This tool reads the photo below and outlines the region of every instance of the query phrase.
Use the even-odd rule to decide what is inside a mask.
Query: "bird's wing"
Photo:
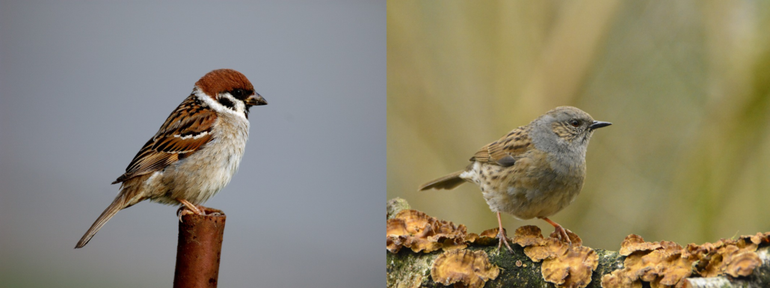
[[[529,136],[529,129],[525,126],[520,126],[507,134],[498,140],[488,144],[483,147],[478,151],[474,155],[470,160],[479,162],[507,167],[512,166],[526,152],[533,148],[531,140]]]
[[[192,154],[212,139],[211,130],[217,118],[217,114],[207,106],[202,103],[195,95],[190,95],[174,110],[156,134],[143,146],[130,163],[126,169],[126,173],[120,176],[113,184],[123,182],[134,177],[161,170],[171,164]]]

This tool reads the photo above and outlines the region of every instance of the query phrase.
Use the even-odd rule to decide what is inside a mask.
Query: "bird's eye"
[[[579,120],[574,119],[569,121],[569,124],[574,127],[579,127],[581,123]]]
[[[238,88],[240,89],[234,89],[231,91],[230,92],[231,95],[236,98],[242,100],[246,98],[247,96],[251,95],[250,91],[249,91],[242,89]]]

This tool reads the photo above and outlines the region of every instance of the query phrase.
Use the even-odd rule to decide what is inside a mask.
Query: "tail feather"
[[[75,247],[75,249],[84,247],[97,232],[119,211],[127,207],[125,193],[120,193],[113,201],[101,214],[82,237]]]
[[[421,191],[429,189],[436,189],[438,190],[443,189],[450,190],[466,182],[464,179],[460,178],[460,175],[466,171],[461,170],[439,178],[435,179],[420,186],[418,190]]]

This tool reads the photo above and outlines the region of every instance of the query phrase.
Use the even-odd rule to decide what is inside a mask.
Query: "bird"
[[[118,177],[112,184],[121,184],[119,193],[78,242],[75,249],[84,247],[99,230],[119,211],[145,200],[171,205],[182,205],[194,213],[200,215],[205,215],[204,206],[199,206],[221,190],[228,184],[238,167],[244,152],[249,132],[249,111],[252,106],[267,105],[267,101],[259,94],[255,92],[251,82],[240,72],[230,69],[217,69],[206,74],[196,82],[192,91],[168,117],[151,139],[145,143],[127,167],[125,173]]]
[[[482,147],[470,159],[470,164],[464,169],[436,179],[419,186],[419,191],[431,189],[443,189],[450,190],[466,182],[476,183],[490,209],[497,214],[498,226],[498,253],[503,243],[511,253],[512,251],[502,226],[501,212],[508,213],[521,220],[536,218],[543,219],[555,228],[556,234],[561,240],[571,244],[568,234],[562,226],[548,218],[569,205],[581,191],[586,173],[585,157],[588,144],[594,130],[611,125],[610,122],[596,121],[587,113],[577,108],[569,106],[561,106],[548,111],[525,126],[517,127],[499,139]]]

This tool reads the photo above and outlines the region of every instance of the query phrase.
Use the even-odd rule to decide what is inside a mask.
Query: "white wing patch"
[[[188,135],[182,136],[178,134],[174,134],[173,137],[178,138],[182,139],[180,140],[194,139],[198,139],[205,136],[209,134],[209,132],[207,131],[203,131],[203,132],[193,135],[192,134]]]

